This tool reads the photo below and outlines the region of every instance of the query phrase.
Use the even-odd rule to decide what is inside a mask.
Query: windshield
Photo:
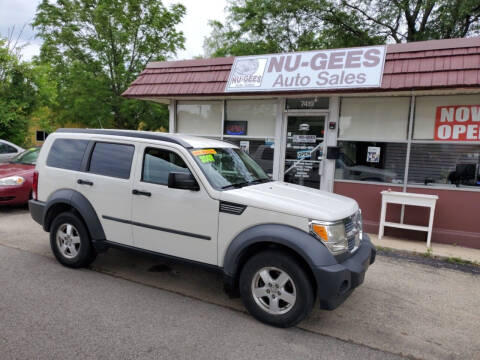
[[[9,163],[18,164],[35,165],[37,160],[40,149],[41,148],[31,148],[19,154],[13,158]]]
[[[217,189],[231,189],[270,181],[270,179],[259,165],[248,155],[240,149],[232,148],[211,148],[207,149],[192,149],[191,153],[213,187]]]

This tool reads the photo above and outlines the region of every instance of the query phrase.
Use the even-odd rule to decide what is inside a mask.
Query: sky
[[[224,10],[227,4],[227,0],[163,0],[164,5],[168,6],[174,3],[181,3],[186,7],[187,13],[178,27],[179,30],[183,31],[186,39],[184,50],[178,52],[176,59],[189,59],[203,54],[203,46],[204,38],[209,35],[210,31],[208,24],[208,20],[219,20],[223,22],[225,17]],[[27,24],[24,29],[18,43],[26,45],[22,51],[22,60],[29,60],[35,55],[39,54],[41,43],[40,39],[35,38],[35,34],[30,25],[33,20],[37,6],[40,0],[0,0],[0,33],[2,37],[7,37],[8,31],[15,27],[14,36],[15,40],[23,26]]]

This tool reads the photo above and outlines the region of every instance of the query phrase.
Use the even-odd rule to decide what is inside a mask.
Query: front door
[[[285,153],[284,176],[284,181],[304,186],[320,189],[320,184],[322,177],[322,161],[325,148],[324,142],[325,134],[326,115],[288,115],[287,120],[287,127]]]
[[[217,265],[217,238],[219,202],[211,198],[201,184],[199,191],[168,188],[168,176],[170,172],[191,172],[187,159],[177,150],[173,148],[153,145],[145,145],[141,152],[141,161],[137,161],[137,167],[134,181],[132,205],[132,222],[134,246],[164,254],[210,264]]]

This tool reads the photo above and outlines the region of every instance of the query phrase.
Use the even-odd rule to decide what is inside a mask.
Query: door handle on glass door
[[[133,191],[132,189],[132,194],[135,195],[141,195],[149,197],[151,196],[151,193],[149,192],[142,191],[135,189]]]

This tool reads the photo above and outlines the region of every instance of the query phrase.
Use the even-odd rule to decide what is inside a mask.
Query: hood
[[[283,182],[275,181],[262,184],[247,186],[242,188],[229,190],[222,192],[221,200],[288,214],[323,221],[334,221],[339,220],[351,215],[358,210],[358,205],[356,201],[350,198],[319,190]]]
[[[35,167],[34,165],[20,164],[16,164],[6,163],[4,164],[0,164],[0,178],[3,178],[16,175],[21,176],[33,174]]]

